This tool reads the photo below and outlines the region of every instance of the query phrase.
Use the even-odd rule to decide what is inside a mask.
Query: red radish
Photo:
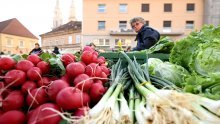
[[[15,91],[10,92],[8,96],[3,100],[2,107],[4,111],[17,110],[21,108],[22,106],[23,108],[24,102],[24,97],[21,91],[19,91],[15,90]]]
[[[22,85],[21,89],[22,93],[27,94],[29,89],[29,91],[30,91],[36,88],[37,88],[37,84],[35,82],[31,81],[27,81]]]
[[[86,66],[85,70],[85,74],[86,74],[91,77],[100,77],[101,75],[102,70],[101,69],[98,64],[94,63],[90,63],[90,64]]]
[[[103,82],[101,80],[97,79],[93,81],[95,82],[93,83],[98,83],[103,84]]]
[[[92,84],[92,85],[90,89],[90,95],[89,93],[91,100],[95,103],[97,103],[102,97],[105,92],[105,89],[103,85],[99,83],[96,83]]]
[[[70,79],[68,75],[67,74],[67,73],[60,78],[60,79],[67,82],[69,85],[70,83]]]
[[[105,63],[106,61],[105,57],[101,56],[99,56],[98,59],[102,59]],[[102,64],[104,63],[99,63]]]
[[[56,80],[52,82],[51,85],[50,84],[47,90],[49,98],[53,101],[56,101],[56,97],[59,92],[63,89],[70,86],[69,85],[69,84],[63,80]]]
[[[78,108],[75,110],[73,115],[79,117],[85,116],[86,114],[86,112],[87,114],[90,108],[86,106],[85,106],[81,108]]]
[[[8,88],[7,89],[3,89],[3,91],[0,91],[0,92],[2,96],[2,98],[6,98],[13,90]]]
[[[90,78],[88,75],[84,74],[81,74],[77,76],[74,80],[74,82],[73,82],[75,87],[78,88],[83,91],[87,92],[90,88],[93,83],[93,80],[91,79]]]
[[[19,86],[23,84],[26,80],[26,76],[25,72],[24,72],[20,70],[12,70],[8,72],[7,72],[5,76],[5,82],[8,86],[9,84],[12,86]],[[14,84],[11,85],[12,82]]]
[[[86,65],[84,62],[80,61],[78,62],[81,63],[84,67],[85,69]]]
[[[63,89],[58,93],[58,94],[56,98],[56,102],[59,106],[65,110],[71,110],[76,109],[89,104],[90,103],[90,99],[88,94],[76,88],[72,87],[68,87]]]
[[[38,69],[39,67],[42,72],[42,74],[48,74],[50,71],[50,67],[49,63],[48,63],[44,61],[40,61],[37,65]]]
[[[26,118],[24,113],[20,111],[14,110],[6,112],[4,114],[0,116],[0,124],[24,124],[25,122],[25,118]]]
[[[4,82],[0,81],[0,89],[3,89],[4,87]]]
[[[69,63],[71,64],[67,65],[66,70],[66,72],[70,78],[73,78],[80,74],[83,74],[85,70],[84,66],[80,63],[76,62],[74,63]]]
[[[50,103],[47,103],[43,104],[37,108],[32,112],[29,114],[28,119],[28,123],[26,124],[59,124],[59,123],[62,119],[60,115],[57,115],[59,114],[55,112],[52,110],[60,111],[60,109],[56,104]]]
[[[52,81],[54,81],[60,79],[58,77],[54,76],[49,79]]]
[[[105,62],[103,59],[99,58],[97,59],[97,63],[102,64],[106,63]]]
[[[27,72],[30,68],[34,67],[34,65],[31,61],[27,60],[22,60],[18,62],[16,66],[17,71],[18,70],[21,70],[25,72]]]
[[[75,56],[73,54],[67,53],[65,54],[63,54],[61,58],[62,61],[65,66],[66,66],[71,63],[74,62],[75,62]]]
[[[37,84],[38,84],[39,87],[44,86],[46,86],[50,84],[50,82],[51,82],[49,77],[42,77],[42,79],[38,80]]]
[[[110,69],[105,66],[101,65],[100,68],[102,69],[102,73],[103,71],[106,75],[110,75],[111,72]]]
[[[31,61],[34,65],[38,65],[36,64],[41,61],[40,57],[36,54],[32,54],[28,56],[27,59],[27,60]]]
[[[16,61],[13,59],[9,57],[3,57],[1,58],[0,59],[0,71],[1,69],[4,70],[10,70],[14,68],[16,64]]]
[[[0,118],[2,114],[3,116],[4,112],[3,110],[2,110],[0,110]],[[0,99],[1,101],[1,97],[0,95]]]
[[[86,46],[83,48],[83,52],[86,51],[94,52],[94,49],[90,46]]]
[[[93,54],[97,56],[98,56],[98,52],[96,51],[94,51]]]
[[[103,72],[101,74],[101,78],[104,78],[100,80],[103,81],[101,82],[105,83],[109,80],[108,79],[107,75]]]
[[[37,81],[41,79],[42,72],[41,71],[38,67],[33,67],[27,71],[27,76],[30,80],[35,81]]]
[[[32,108],[35,108],[40,105],[47,102],[49,99],[45,91],[45,89],[41,88],[36,88],[38,89],[33,89],[27,97],[26,100],[27,105]]]
[[[84,51],[81,56],[81,60],[87,65],[91,63],[93,63],[93,58],[94,54],[92,52],[88,51]]]
[[[34,111],[36,114],[35,110],[37,109],[33,109],[29,111],[28,111],[26,115],[26,119],[29,120],[30,120],[31,116],[33,118]]]
[[[93,54],[92,61],[94,63],[98,63],[98,56],[95,54]]]

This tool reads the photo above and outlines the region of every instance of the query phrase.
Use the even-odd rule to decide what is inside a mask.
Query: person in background
[[[57,46],[55,46],[53,52],[55,54],[60,54],[59,49]]]
[[[43,52],[41,48],[40,47],[39,43],[35,43],[35,48],[30,51],[29,55],[34,54],[38,54],[38,55],[42,53]]]
[[[156,44],[156,42],[160,39],[160,35],[158,31],[152,28],[147,26],[145,20],[141,17],[136,17],[130,20],[130,24],[132,28],[137,34],[135,41],[136,39],[137,41],[137,46],[133,48],[133,51],[138,51],[146,49],[148,49],[155,44]]]
[[[90,43],[89,46],[93,48],[95,51],[96,45],[94,43]]]

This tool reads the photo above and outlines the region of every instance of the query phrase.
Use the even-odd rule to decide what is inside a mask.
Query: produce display
[[[85,47],[78,59],[75,55],[68,53],[61,55],[57,55],[45,53],[38,55],[35,54],[31,55],[17,55],[10,57],[4,57],[0,58],[0,124],[57,124],[62,123],[62,116],[58,113],[70,113],[65,115],[67,118],[72,116],[79,117],[83,115],[85,111],[94,106],[102,97],[108,88],[105,86],[111,71],[107,66],[105,58],[98,55],[96,51],[89,47]]]
[[[89,46],[85,46],[82,51],[75,54],[66,53],[59,55],[44,53],[40,55],[16,55],[9,57],[4,57],[0,58],[0,124],[100,124],[220,124],[220,48],[220,27],[215,27],[211,25],[206,25],[199,31],[195,31],[186,37],[178,41],[174,42],[167,37],[162,37],[157,44],[147,50],[140,51],[124,52],[121,46],[117,52],[99,53]],[[156,55],[166,55],[169,54],[169,58],[163,57]]]

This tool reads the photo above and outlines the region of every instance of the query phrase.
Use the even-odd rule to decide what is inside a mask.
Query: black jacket
[[[30,51],[29,55],[32,54],[41,54],[43,52],[41,48],[36,49],[35,47],[34,49],[31,50],[33,51]]]
[[[137,42],[137,46],[134,48],[132,49],[135,51],[139,51],[141,50],[148,49],[152,46],[160,39],[160,35],[159,32],[152,28],[145,25],[144,25],[140,30],[137,35],[136,38]]]

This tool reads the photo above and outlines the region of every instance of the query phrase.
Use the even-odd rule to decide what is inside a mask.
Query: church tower
[[[77,21],[76,17],[75,8],[74,0],[72,0],[71,6],[70,9],[69,22],[72,21]]]
[[[59,7],[59,0],[57,0],[56,3],[55,9],[54,12],[53,25],[53,29],[57,28],[58,27],[61,25],[62,25],[63,21],[62,19],[62,15]]]

